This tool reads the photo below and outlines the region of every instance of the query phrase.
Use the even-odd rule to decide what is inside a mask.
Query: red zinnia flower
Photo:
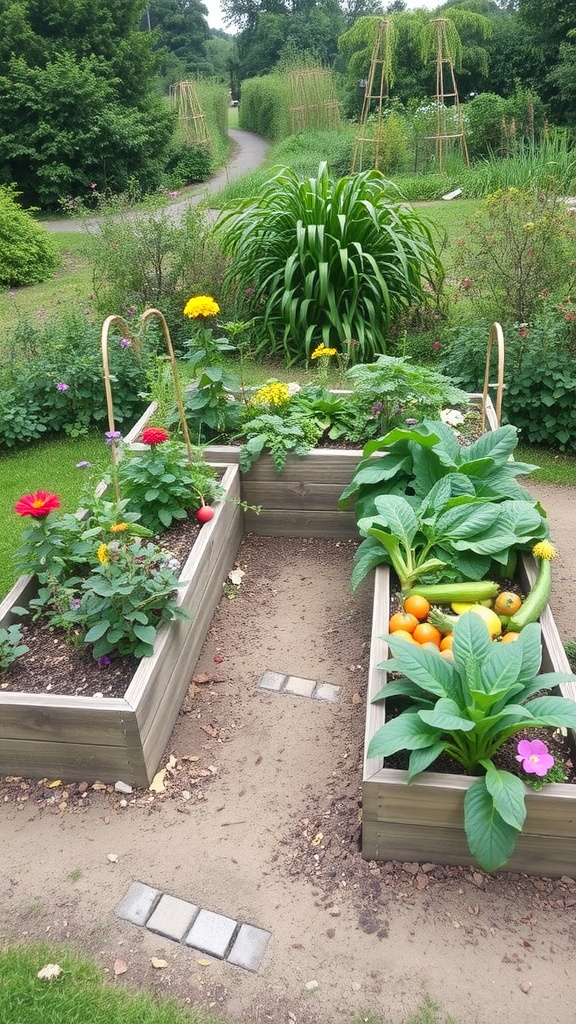
[[[142,433],[142,439],[143,443],[152,446],[163,443],[169,440],[169,436],[168,432],[161,428],[150,427],[143,430]]]
[[[21,516],[29,515],[35,518],[42,518],[60,507],[59,497],[55,494],[45,491],[39,491],[22,497],[14,506],[14,510]]]

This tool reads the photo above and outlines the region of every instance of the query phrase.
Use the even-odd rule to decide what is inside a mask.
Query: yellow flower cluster
[[[545,540],[535,544],[532,550],[534,557],[545,560],[549,560],[556,556],[556,551],[552,544],[549,541]]]
[[[289,389],[287,384],[279,381],[272,381],[258,389],[251,399],[251,403],[258,404],[281,405],[289,401],[290,397]]]
[[[220,312],[220,308],[218,304],[212,297],[201,295],[191,298],[186,304],[183,311],[185,316],[195,319],[202,317],[214,316]]]
[[[324,343],[320,343],[317,347],[312,353],[310,357],[313,360],[324,357],[329,357],[333,356],[337,354],[337,349],[330,347],[325,347]]]
[[[110,526],[110,532],[116,533],[118,532],[122,532],[128,529],[129,523],[121,522]]]
[[[101,544],[98,548],[96,553],[97,558],[101,564],[105,564],[110,561],[110,557],[108,552],[108,548],[107,544]]]

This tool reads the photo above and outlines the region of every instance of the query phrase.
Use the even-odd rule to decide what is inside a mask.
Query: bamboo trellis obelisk
[[[435,134],[427,137],[435,142],[435,152],[438,169],[443,171],[445,167],[445,148],[447,140],[460,140],[460,146],[467,165],[470,165],[469,157],[464,130],[464,125],[455,78],[454,67],[454,58],[449,42],[447,31],[447,19],[434,19],[431,23],[435,30],[436,44],[436,89],[437,129]],[[447,130],[446,115],[447,111],[446,100],[453,100],[453,107],[456,112],[456,123],[453,130]]]
[[[382,137],[381,132],[384,103],[388,98],[391,81],[393,39],[392,24],[389,19],[380,19],[372,53],[370,67],[365,89],[359,127],[354,146],[351,168],[352,174],[361,171],[368,162],[365,158],[365,148],[374,153],[373,157],[369,162],[370,167],[380,170]],[[376,122],[373,128],[369,129],[367,124],[373,102],[375,105]]]
[[[198,99],[195,83],[191,80],[184,80],[174,84],[170,89],[171,100],[177,112],[179,123],[183,131],[186,145],[210,145],[210,140],[206,125],[205,118]]]

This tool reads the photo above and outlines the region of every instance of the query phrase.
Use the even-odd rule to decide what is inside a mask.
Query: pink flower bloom
[[[43,310],[39,310],[37,314],[37,315],[39,318],[43,318],[46,316],[46,312]]]
[[[462,279],[461,285],[463,289],[467,290],[471,287],[473,282],[471,278],[470,277],[466,277]]]
[[[152,446],[164,443],[169,440],[169,436],[168,432],[161,428],[150,427],[143,430],[141,434],[143,443]]]
[[[544,776],[554,764],[554,758],[548,753],[548,749],[545,743],[539,739],[531,740],[522,740],[517,744],[518,754],[515,759],[522,764],[522,768],[526,773],[540,776]]]
[[[15,511],[22,517],[29,515],[36,519],[43,518],[60,507],[59,497],[55,494],[45,491],[38,491],[20,498],[14,507]]]
[[[64,392],[68,390],[70,386],[63,382],[60,382],[56,384],[56,389],[59,391]]]
[[[97,184],[95,182],[91,182],[93,183],[90,183],[90,188],[93,190],[97,188]]]
[[[524,328],[523,328],[519,330],[519,335],[521,338],[525,338],[527,335],[527,330]]]
[[[437,351],[438,350],[441,348],[441,343],[438,341],[437,341],[433,343],[433,349]]]

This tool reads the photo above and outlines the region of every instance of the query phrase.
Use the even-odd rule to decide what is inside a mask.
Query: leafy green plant
[[[461,493],[473,493],[479,498],[500,501],[508,499],[531,500],[529,493],[517,483],[516,476],[529,474],[536,466],[509,459],[519,442],[515,426],[507,425],[486,433],[471,445],[461,445],[453,430],[442,421],[425,421],[412,427],[395,428],[382,438],[368,443],[363,449],[363,458],[358,465],[350,483],[340,498],[340,508],[346,508],[355,499],[357,519],[371,515],[375,510],[374,499],[383,494],[401,494],[414,506],[418,506],[437,482],[447,475],[454,475],[453,485],[460,483]]]
[[[496,562],[501,577],[508,570],[512,552],[523,548],[530,549],[536,541],[546,537],[548,532],[545,520],[533,502],[522,500],[495,501],[478,497],[469,478],[455,473],[445,476],[434,485],[419,506],[414,508],[406,498],[396,493],[375,497],[376,514],[358,520],[359,533],[366,538],[355,551],[352,584],[354,589],[377,564],[390,563],[396,571],[402,591],[407,591],[420,578],[432,583],[449,580],[479,580],[485,578]]]
[[[393,426],[405,421],[407,417],[419,420],[426,418],[435,419],[445,406],[466,408],[469,403],[468,395],[455,386],[450,379],[429,368],[416,365],[401,357],[381,356],[373,363],[354,366],[347,371],[345,376],[353,385],[355,399],[373,412],[377,420],[380,433],[385,433]]]
[[[259,197],[233,201],[218,220],[216,231],[232,261],[227,277],[228,286],[242,293],[251,288],[251,311],[264,336],[259,349],[282,354],[291,362],[308,359],[318,342],[342,350],[351,338],[358,342],[350,352],[354,361],[364,361],[385,350],[388,328],[401,311],[416,302],[425,302],[424,279],[432,283],[442,272],[428,226],[422,218],[400,201],[394,186],[377,171],[367,171],[333,181],[324,162],[315,177],[301,181],[290,169],[277,170]]]
[[[46,280],[53,274],[59,263],[58,249],[44,226],[37,223],[33,218],[31,212],[24,210],[17,201],[18,193],[14,186],[0,185],[0,283],[8,286],[29,284]]]
[[[512,187],[505,190],[499,189],[485,200],[484,209],[478,211],[473,220],[466,223],[461,238],[457,240],[455,266],[465,285],[463,295],[493,319],[514,321],[519,324],[530,322],[538,308],[542,291],[562,297],[570,293],[576,272],[576,262],[573,258],[575,232],[564,201],[551,191],[545,192],[531,188],[522,190]]]
[[[466,774],[480,776],[467,791],[464,801],[464,826],[470,850],[482,867],[493,872],[509,860],[526,815],[524,783],[516,776],[495,766],[494,758],[506,739],[523,730],[576,726],[576,705],[566,698],[550,695],[534,696],[576,676],[560,672],[538,675],[541,661],[540,625],[534,622],[526,627],[514,644],[493,643],[486,625],[476,614],[462,614],[454,629],[453,664],[402,639],[386,636],[394,658],[383,665],[402,677],[390,680],[374,701],[399,697],[408,699],[409,705],[377,731],[369,743],[367,757],[386,757],[400,750],[410,751],[408,778],[410,783],[444,752],[462,767]]]
[[[125,450],[117,471],[120,491],[129,502],[129,506],[138,516],[143,525],[154,533],[161,532],[169,527],[173,521],[185,519],[189,510],[198,508],[204,501],[212,501],[219,492],[215,469],[203,460],[201,453],[197,452],[194,461],[190,464],[185,444],[177,439],[173,438],[162,428],[148,427],[142,433],[143,448]]]
[[[321,430],[314,421],[304,418],[296,420],[286,420],[279,415],[263,414],[249,421],[244,427],[242,436],[247,438],[240,449],[240,468],[242,472],[247,472],[265,449],[269,451],[277,472],[282,473],[288,453],[292,452],[296,455],[305,455],[318,441]]]
[[[28,646],[21,643],[22,637],[22,630],[21,625],[16,623],[11,625],[6,628],[0,628],[0,672],[8,667],[15,661],[29,650]]]

